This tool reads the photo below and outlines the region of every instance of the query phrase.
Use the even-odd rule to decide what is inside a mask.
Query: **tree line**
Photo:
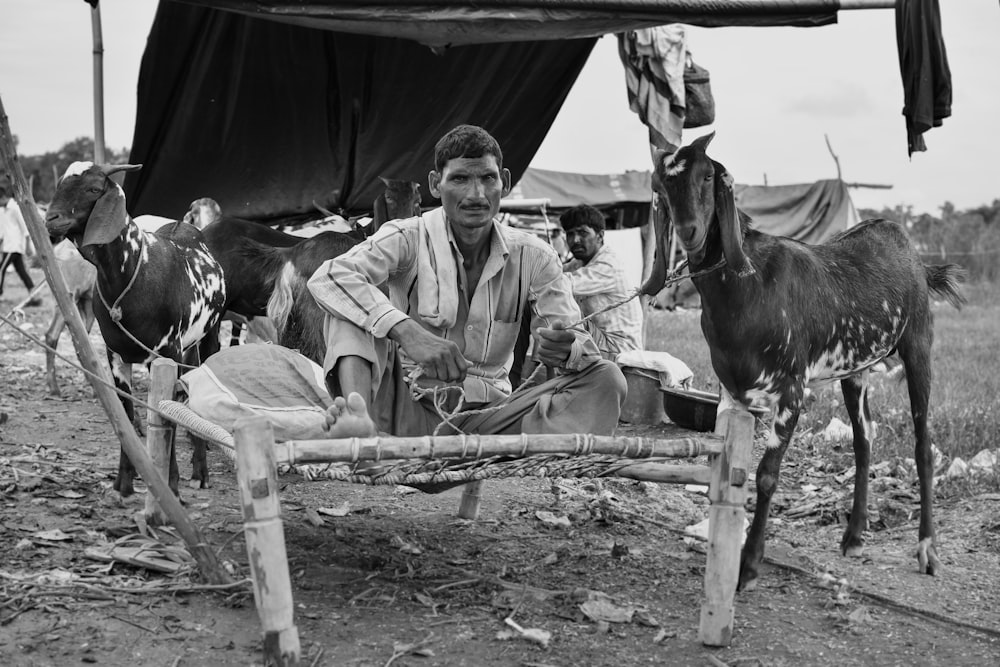
[[[925,263],[933,264],[956,263],[968,269],[970,282],[996,282],[1000,276],[1000,199],[996,199],[990,204],[959,211],[952,203],[947,202],[940,207],[940,215],[936,216],[927,213],[915,214],[911,206],[898,205],[878,211],[873,209],[860,209],[859,214],[862,219],[882,217],[902,223],[909,232]]]

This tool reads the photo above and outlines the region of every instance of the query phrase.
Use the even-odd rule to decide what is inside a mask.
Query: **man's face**
[[[510,173],[507,169],[499,170],[495,156],[489,155],[476,158],[455,158],[448,161],[442,172],[432,171],[429,176],[430,190],[433,196],[440,198],[447,219],[455,228],[476,229],[487,227],[498,213],[501,198],[508,193],[510,185]]]
[[[575,258],[584,262],[589,262],[594,256],[603,244],[603,234],[597,232],[592,228],[586,225],[582,225],[566,231],[566,241],[572,254]]]

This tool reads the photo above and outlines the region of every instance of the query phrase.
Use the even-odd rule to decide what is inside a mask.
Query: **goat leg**
[[[54,397],[61,397],[61,392],[56,375],[55,360],[55,351],[58,345],[58,341],[65,326],[65,320],[57,307],[53,313],[53,318],[45,335],[45,342],[47,346],[46,353],[46,377],[49,394]]]
[[[841,541],[841,551],[843,555],[851,557],[862,557],[864,544],[863,533],[868,527],[868,501],[870,458],[871,447],[870,442],[871,422],[868,401],[868,384],[867,371],[860,375],[842,380],[841,386],[846,406],[853,429],[853,447],[855,458],[855,475],[851,515]]]
[[[200,482],[200,488],[204,489],[208,487],[209,474],[207,463],[207,441],[193,433],[189,433],[192,446],[191,464],[192,468],[192,480],[196,480]]]
[[[759,573],[758,569],[763,558],[766,528],[772,498],[778,484],[781,460],[789,444],[799,416],[799,409],[784,410],[778,409],[775,418],[775,429],[779,444],[766,450],[758,466],[756,477],[756,499],[753,520],[742,553],[737,591],[754,590]],[[790,415],[782,422],[778,422],[778,416],[783,414]]]
[[[936,551],[932,508],[934,491],[933,486],[933,457],[927,424],[931,377],[931,367],[930,354],[931,336],[916,334],[901,343],[899,350],[905,369],[916,441],[915,454],[921,504],[917,554],[919,572],[933,575],[940,571],[941,564]]]
[[[116,354],[109,349],[107,353],[114,383],[117,389],[123,393],[120,398],[127,417],[136,429],[137,434],[142,436],[142,428],[132,400],[125,396],[131,396],[132,390],[131,384],[132,372],[131,364],[125,362]],[[134,492],[134,480],[136,476],[136,471],[125,451],[121,448],[118,472],[113,487],[123,498],[131,496]]]

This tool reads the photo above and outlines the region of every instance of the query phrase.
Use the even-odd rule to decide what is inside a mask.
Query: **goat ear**
[[[740,277],[744,277],[754,274],[755,270],[749,259],[745,254],[742,247],[742,231],[733,188],[733,178],[723,165],[713,161],[715,172],[714,184],[715,192],[715,211],[719,226],[724,255],[729,268]]]
[[[127,223],[126,203],[124,194],[118,186],[110,184],[106,191],[97,201],[88,219],[81,244],[81,247],[89,245],[104,245],[116,239],[126,227]]]
[[[373,206],[373,220],[371,224],[371,232],[373,233],[379,229],[383,223],[387,221],[388,217],[387,207],[384,192],[375,199]]]
[[[708,146],[714,138],[715,134],[714,131],[695,139],[690,145],[690,148],[699,149],[703,152],[707,151]]]

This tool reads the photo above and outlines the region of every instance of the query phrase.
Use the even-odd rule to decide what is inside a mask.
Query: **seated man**
[[[573,295],[579,303],[584,316],[588,316],[628,297],[634,292],[635,287],[627,284],[622,262],[610,247],[604,245],[605,220],[597,209],[587,205],[579,205],[560,215],[560,222],[566,233],[566,241],[574,258],[563,266],[572,284]],[[606,312],[601,313],[586,322],[586,326],[605,359],[614,360],[620,352],[642,349],[642,310],[640,301],[636,298]]]
[[[441,433],[614,433],[626,390],[624,377],[615,365],[602,359],[594,342],[584,329],[564,327],[582,318],[554,249],[530,234],[497,223],[500,198],[509,192],[511,178],[497,141],[481,127],[462,125],[447,133],[435,146],[434,169],[429,174],[430,191],[443,205],[418,217],[387,222],[375,235],[338,257],[324,262],[307,284],[313,297],[326,311],[324,372],[332,395],[350,397],[342,415],[362,423],[366,404],[379,430],[398,436],[431,435],[462,398],[461,411],[442,428]],[[512,394],[508,373],[522,313],[533,312],[540,360],[557,371],[551,379]],[[448,399],[436,408],[429,392],[437,385]],[[411,392],[407,377],[421,386]],[[388,297],[378,288],[388,286]]]

